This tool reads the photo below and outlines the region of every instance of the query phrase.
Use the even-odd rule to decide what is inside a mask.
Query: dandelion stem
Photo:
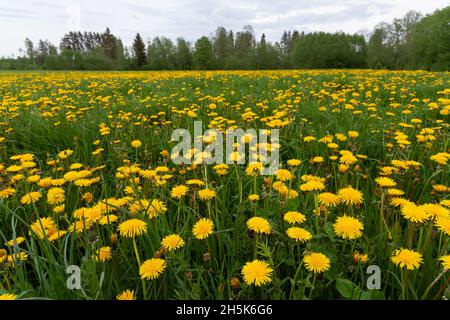
[[[133,245],[136,257],[138,264],[139,269],[141,265],[141,261],[138,250],[135,238],[133,238],[132,241],[133,241]],[[146,298],[147,291],[146,288],[146,284],[144,279],[141,279],[143,290],[143,294],[145,300]]]

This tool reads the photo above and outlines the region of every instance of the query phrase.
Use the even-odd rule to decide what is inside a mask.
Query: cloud
[[[203,35],[211,35],[219,25],[238,32],[245,25],[250,24],[254,27],[257,38],[264,32],[269,41],[278,41],[284,30],[317,31],[342,31],[352,33],[362,30],[370,30],[381,21],[391,21],[397,17],[402,17],[408,10],[415,10],[426,14],[448,5],[448,0],[435,0],[431,1],[413,0],[283,0],[276,1],[270,0],[155,0],[61,0],[57,2],[52,0],[23,0],[15,2],[5,1],[0,7],[0,29],[8,32],[0,32],[0,55],[17,54],[18,48],[23,47],[23,40],[28,36],[35,42],[42,38],[58,44],[63,34],[78,26],[81,31],[91,31],[102,32],[109,26],[111,31],[122,39],[126,45],[130,45],[134,36],[138,31],[146,40],[159,35],[166,36],[174,40],[180,35],[189,41],[194,41]]]

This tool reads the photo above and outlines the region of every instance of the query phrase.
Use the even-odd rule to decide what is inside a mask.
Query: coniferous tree
[[[132,46],[133,53],[134,59],[136,66],[141,67],[146,63],[145,45],[139,33],[137,33]]]

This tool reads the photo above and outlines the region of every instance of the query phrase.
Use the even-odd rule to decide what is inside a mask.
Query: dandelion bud
[[[116,245],[118,241],[118,237],[116,233],[112,233],[114,234],[111,234],[110,239],[111,239],[112,245]]]
[[[161,258],[164,254],[164,250],[159,250],[155,252],[154,257],[155,258]]]
[[[236,277],[232,277],[230,280],[230,284],[233,289],[238,289],[240,286],[240,280]]]

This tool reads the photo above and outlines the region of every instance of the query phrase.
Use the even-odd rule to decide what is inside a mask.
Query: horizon
[[[94,4],[83,0],[67,0],[53,5],[50,0],[26,0],[19,4],[7,3],[0,3],[0,27],[10,31],[0,34],[0,57],[18,57],[24,47],[24,41],[27,37],[35,43],[40,39],[49,41],[57,46],[64,34],[70,31],[104,32],[107,27],[129,47],[136,33],[140,33],[145,42],[159,36],[167,37],[173,41],[180,36],[192,43],[202,36],[211,36],[220,25],[237,33],[245,25],[252,25],[257,40],[265,33],[267,41],[274,43],[280,40],[284,31],[315,32],[343,32],[352,34],[371,32],[376,25],[382,22],[390,23],[393,19],[402,17],[409,11],[414,10],[424,15],[429,14],[448,5],[446,1],[437,0],[432,3],[417,1],[394,0],[358,1],[339,0],[328,6],[325,1],[315,1],[311,3],[302,0],[293,2],[283,1],[276,3],[250,1],[243,4],[233,1],[214,0],[206,5],[196,0],[175,1],[169,0],[162,4],[152,1],[142,4],[135,0],[129,1],[117,0],[105,7],[106,1],[102,0]],[[182,18],[175,13],[182,10],[185,14]],[[24,3],[28,3],[27,9],[23,9]],[[131,20],[133,27],[128,27]],[[324,22],[324,18],[330,19]]]

